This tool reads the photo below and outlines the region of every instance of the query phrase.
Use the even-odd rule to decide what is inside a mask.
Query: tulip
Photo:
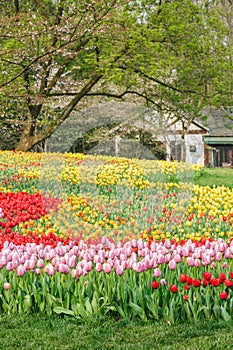
[[[199,287],[201,283],[199,279],[193,279],[192,284],[194,287]]]
[[[152,289],[158,289],[159,287],[159,282],[157,281],[152,281],[151,285]]]
[[[38,259],[37,263],[37,267],[40,268],[44,267],[44,260],[40,258],[41,259]]]
[[[116,267],[116,271],[117,275],[123,275],[124,271],[124,270],[123,266],[119,265]]]
[[[96,264],[96,269],[95,267],[96,272],[101,272],[102,270],[102,264],[98,262]]]
[[[187,278],[186,274],[183,274],[183,272],[180,276],[180,281],[183,283],[187,282],[186,281],[186,276]]]
[[[231,287],[233,283],[232,284],[232,280],[228,279],[226,279],[225,278],[224,283],[226,287]]]
[[[168,265],[169,267],[169,269],[174,270],[176,269],[176,264],[175,260],[171,259],[173,260],[170,260]]]
[[[107,263],[104,263],[103,265],[103,269],[105,273],[110,273],[112,270],[111,265]]]
[[[10,283],[5,282],[3,286],[5,290],[9,290],[10,288]]]
[[[224,291],[225,292],[220,292],[219,297],[220,295],[220,299],[224,300],[227,299],[228,295],[228,293]]]
[[[203,278],[208,281],[210,281],[212,276],[211,273],[206,271],[206,272],[203,273]]]
[[[50,262],[49,264],[44,267],[44,272],[45,272],[49,275],[54,275],[56,271],[54,267]]]
[[[176,285],[172,284],[171,286],[170,284],[170,291],[173,293],[177,293],[178,291],[178,287]]]
[[[18,266],[16,271],[18,276],[23,276],[26,272],[26,268],[22,265],[20,265]]]
[[[154,271],[154,275],[157,279],[158,278],[161,276],[161,270],[159,268],[155,268]]]
[[[167,283],[166,279],[161,279],[160,283],[162,284],[160,285],[166,286],[167,284]]]

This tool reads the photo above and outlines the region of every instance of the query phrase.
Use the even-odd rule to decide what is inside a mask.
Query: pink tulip
[[[227,259],[232,259],[232,256],[231,247],[228,247],[225,251],[224,257]]]
[[[66,264],[60,263],[58,267],[58,271],[65,274],[69,274],[70,270],[68,266]]]
[[[96,269],[95,267],[96,272],[101,272],[102,270],[102,264],[98,262],[96,264]]]
[[[174,257],[175,262],[177,263],[181,262],[181,256],[179,254],[175,254]]]
[[[44,267],[44,260],[40,258],[41,259],[38,259],[37,263],[37,267],[40,268]]]
[[[124,271],[124,268],[120,265],[119,264],[116,268],[116,273],[119,275],[123,275]]]
[[[10,283],[5,282],[3,286],[5,290],[9,290],[10,288]]]
[[[12,261],[9,261],[6,266],[6,270],[10,270],[9,271],[14,269]]]
[[[220,251],[216,253],[215,260],[217,261],[221,261],[222,259],[222,254]]]
[[[174,270],[176,269],[176,263],[174,259],[173,259],[171,260],[170,260],[168,265],[169,267],[169,269]]]
[[[161,276],[161,270],[159,268],[155,268],[154,271],[154,276],[157,278]]]
[[[103,269],[105,273],[110,273],[112,270],[111,265],[107,263],[104,263],[103,265]]]
[[[164,286],[166,286],[167,282],[166,279],[161,279],[160,283]]]
[[[100,263],[100,257],[98,254],[94,255],[93,260],[93,261],[95,264]]]
[[[187,257],[187,265],[190,266],[195,266],[195,262],[193,258],[191,257]]]
[[[69,267],[70,268],[74,268],[76,263],[76,256],[72,255],[72,256],[68,258],[67,264]]]
[[[45,272],[49,275],[54,275],[56,271],[55,270],[54,266],[50,263],[48,264],[44,267],[44,272]]]
[[[20,265],[18,266],[16,271],[18,276],[23,276],[26,272],[26,268],[22,265]]]
[[[159,264],[163,264],[165,260],[165,258],[163,254],[159,254],[157,259],[157,263]]]
[[[171,259],[171,257],[172,257],[170,253],[169,253],[165,255],[164,260],[165,258],[165,263],[169,263]]]

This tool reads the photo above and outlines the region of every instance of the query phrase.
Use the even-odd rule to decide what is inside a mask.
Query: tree
[[[138,14],[140,13],[142,4],[144,4],[142,21],[146,24],[143,29],[143,55],[137,54],[133,69],[142,77],[146,93],[149,101],[157,101],[157,105],[164,114],[171,113],[174,117],[173,122],[181,121],[183,125],[182,140],[182,160],[186,159],[186,154],[184,138],[188,128],[192,121],[198,117],[203,117],[202,112],[203,108],[208,105],[218,108],[223,108],[232,105],[232,74],[233,70],[232,61],[233,46],[232,41],[232,27],[229,31],[229,21],[232,26],[232,17],[224,19],[224,13],[230,13],[223,10],[223,1],[160,1],[160,7],[153,7],[153,2],[139,2]],[[228,10],[233,6],[228,2]],[[148,58],[145,62],[144,57]]]
[[[231,66],[229,59],[229,45],[224,41],[228,34],[218,8],[211,5],[213,1],[170,0],[151,1],[95,0],[84,1],[70,0],[19,0],[9,2],[0,8],[3,15],[1,31],[0,57],[2,76],[0,84],[1,89],[2,107],[5,113],[12,99],[19,101],[18,119],[23,119],[24,127],[17,148],[19,150],[29,150],[35,145],[49,137],[60,124],[69,117],[74,110],[83,106],[96,96],[120,98],[133,94],[142,102],[142,97],[148,105],[153,105],[163,113],[171,113],[179,118],[185,114],[189,122],[197,116],[204,104],[219,104],[228,102],[230,82],[228,76]],[[223,73],[228,82],[222,82]]]

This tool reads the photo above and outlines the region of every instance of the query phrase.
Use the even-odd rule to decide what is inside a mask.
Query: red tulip
[[[184,283],[186,282],[186,278],[187,278],[186,274],[182,273],[180,276],[180,280],[183,284]]]
[[[203,273],[203,277],[206,281],[210,281],[212,276],[210,272],[205,272]]]
[[[226,278],[226,277],[225,273],[220,273],[219,276],[220,281],[223,282]]]
[[[204,286],[208,286],[206,285],[210,284],[210,281],[209,281],[204,278],[203,277],[202,284]]]
[[[211,280],[211,284],[215,287],[219,286],[220,282],[220,279],[219,278],[215,278]]]
[[[194,287],[199,287],[201,283],[199,279],[193,279],[192,283]]]
[[[224,283],[226,287],[231,287],[232,285],[232,280],[228,279],[225,279]]]
[[[190,289],[190,285],[185,285],[184,287],[184,291],[185,289],[186,291]]]
[[[228,293],[224,291],[225,292],[220,292],[219,297],[220,295],[220,299],[224,300],[227,299],[228,295]]]
[[[189,285],[193,284],[192,283],[192,277],[188,276],[186,278],[186,283]]]
[[[170,291],[173,293],[177,293],[178,291],[178,287],[176,285],[172,284],[171,286],[170,284]]]
[[[157,281],[152,281],[151,286],[153,289],[158,289],[159,287],[159,282]]]

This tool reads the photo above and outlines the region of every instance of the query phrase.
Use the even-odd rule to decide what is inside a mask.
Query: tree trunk
[[[186,133],[182,132],[181,139],[181,160],[182,162],[186,162],[186,147],[185,138],[185,134]]]
[[[21,135],[20,140],[16,148],[17,151],[23,151],[25,152],[31,150],[32,147],[36,145],[40,142],[43,141],[52,135],[58,126],[68,118],[73,110],[83,97],[85,97],[95,84],[100,80],[102,76],[95,74],[86,84],[63,109],[63,110],[57,120],[43,130],[36,134],[36,121],[38,117],[42,107],[42,105],[32,105],[28,106],[30,114],[27,125],[25,127]]]

